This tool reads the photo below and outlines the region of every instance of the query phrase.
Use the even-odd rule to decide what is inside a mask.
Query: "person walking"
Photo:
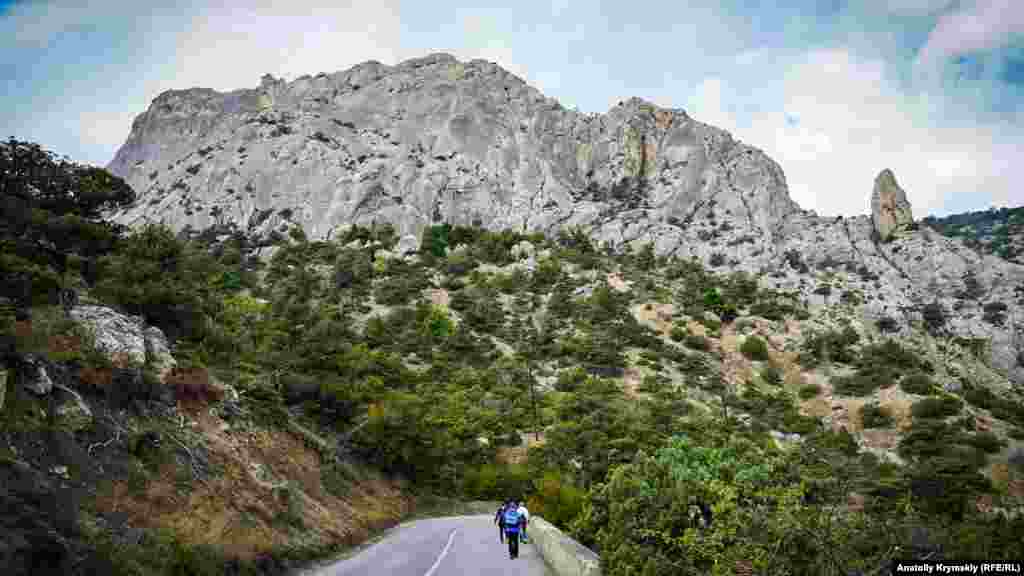
[[[510,559],[516,559],[518,556],[518,540],[520,523],[518,509],[518,504],[514,499],[506,509],[504,515],[505,535],[508,542]]]
[[[504,520],[504,514],[507,508],[511,504],[507,501],[504,501],[499,507],[496,513],[494,522],[498,525],[499,531],[499,539],[500,543],[504,544],[505,527]]]
[[[529,519],[529,512],[524,502],[520,504],[517,510],[519,516],[520,526],[520,540],[525,543],[529,541],[527,535],[527,527]]]

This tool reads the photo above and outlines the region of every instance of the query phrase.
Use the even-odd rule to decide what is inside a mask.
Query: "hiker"
[[[529,513],[524,501],[518,508],[517,511],[519,515],[520,523],[520,540],[523,542],[528,542],[527,533],[527,526],[529,519]]]
[[[495,518],[495,522],[499,528],[499,539],[500,543],[504,544],[505,525],[504,522],[504,514],[507,508],[510,504],[509,501],[504,501],[499,507],[496,513]]]
[[[518,556],[518,541],[520,520],[518,510],[518,501],[512,500],[506,509],[504,515],[505,534],[508,542],[510,559],[516,559]]]

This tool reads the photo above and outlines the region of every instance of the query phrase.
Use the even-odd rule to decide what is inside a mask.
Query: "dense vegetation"
[[[745,337],[740,352],[759,366],[754,378],[740,387],[724,378],[712,339],[749,317],[777,320],[809,316],[793,294],[762,289],[750,274],[714,275],[695,262],[654,257],[650,246],[627,253],[594,246],[582,230],[567,231],[554,238],[445,225],[426,228],[418,255],[404,258],[393,253],[398,239],[390,226],[352,227],[331,242],[311,241],[298,230],[278,238],[268,261],[253,257],[260,242],[237,233],[176,234],[155,225],[124,232],[93,222],[93,204],[78,209],[79,225],[104,230],[103,240],[85,251],[42,241],[69,208],[56,208],[31,220],[38,241],[2,262],[9,274],[43,286],[77,285],[92,298],[145,318],[172,337],[180,364],[209,371],[239,391],[255,414],[271,423],[296,420],[342,439],[350,454],[386,473],[403,476],[419,487],[475,499],[528,496],[530,508],[601,552],[606,574],[846,574],[855,568],[869,572],[898,557],[1019,558],[1024,522],[981,515],[973,505],[978,496],[1000,492],[979,470],[1000,440],[953,427],[964,403],[934,386],[931,366],[893,339],[865,343],[852,328],[809,335],[799,358],[806,367],[845,365],[855,373],[835,380],[837,394],[864,396],[893,385],[926,397],[912,407],[913,427],[900,445],[904,468],[859,451],[850,434],[832,432],[798,410],[798,402],[820,394],[820,386],[789,387],[764,338]],[[183,550],[166,538],[133,553],[127,573],[204,573],[192,568],[222,561],[214,550]],[[639,320],[631,309],[635,302],[670,302],[678,312],[665,336]],[[990,406],[997,417],[1019,417],[1021,407],[984,389],[968,388],[965,402]],[[130,201],[117,181],[93,174],[95,206]],[[862,411],[865,427],[891,427],[891,414],[870,404]],[[89,259],[84,269],[61,266],[47,250]],[[24,287],[11,285],[1,294],[22,307],[41,304],[22,298]],[[621,385],[626,370],[641,367],[645,375],[635,391]],[[771,438],[777,431],[800,435],[803,441],[786,447]],[[632,284],[628,291],[615,288],[604,273],[615,271]],[[690,333],[682,314],[703,325],[705,335]],[[102,362],[93,355],[74,359],[85,369]],[[529,455],[524,464],[506,458],[517,451]],[[10,337],[17,331],[12,317],[3,327]],[[531,270],[521,264],[526,250],[533,255]],[[68,360],[42,346],[54,363]],[[431,298],[446,291],[447,306]],[[852,492],[860,496],[857,506],[847,506]]]
[[[960,238],[969,246],[987,254],[994,254],[1011,261],[1021,263],[1024,250],[1024,207],[1004,208],[956,214],[940,218],[930,216],[923,219],[924,223],[946,236]]]

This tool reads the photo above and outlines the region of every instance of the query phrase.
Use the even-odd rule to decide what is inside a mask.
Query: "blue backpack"
[[[517,509],[511,507],[505,511],[504,518],[505,529],[509,532],[518,532],[519,520],[519,514]]]

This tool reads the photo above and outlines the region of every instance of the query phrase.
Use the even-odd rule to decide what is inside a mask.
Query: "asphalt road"
[[[417,521],[397,527],[381,540],[350,557],[312,572],[313,576],[466,576],[488,575],[501,576],[553,576],[532,544],[520,544],[519,557],[513,561],[509,557],[507,544],[500,543],[497,526],[493,524],[493,517],[488,515],[441,518]]]

